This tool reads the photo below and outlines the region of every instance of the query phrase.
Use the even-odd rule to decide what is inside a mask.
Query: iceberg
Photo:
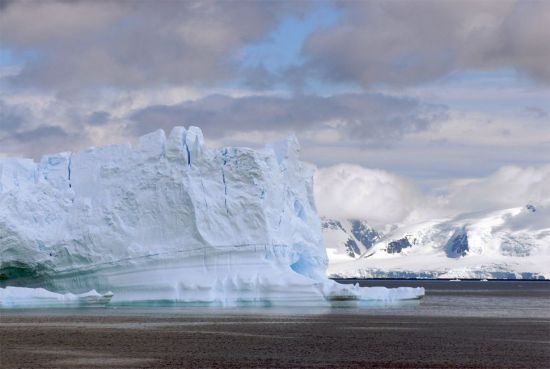
[[[312,190],[313,167],[299,160],[299,144],[295,136],[258,150],[230,147],[211,149],[206,146],[201,130],[196,127],[175,127],[168,136],[161,130],[142,136],[135,145],[125,144],[91,148],[75,153],[67,152],[45,156],[37,163],[29,159],[0,159],[0,307],[16,306],[16,296],[22,301],[80,301],[88,291],[99,299],[108,296],[111,304],[162,303],[192,303],[226,305],[246,304],[275,305],[302,304],[329,304],[332,296],[351,294],[360,299],[390,301],[423,297],[424,289],[373,289],[339,285],[326,277],[327,259]]]
[[[92,290],[86,293],[79,294],[65,293],[66,294],[55,293],[42,288],[7,287],[5,288],[0,288],[0,307],[17,308],[42,307],[78,307],[83,306],[87,307],[94,306],[104,306],[109,303],[113,295],[111,291],[104,294],[100,294],[96,291]]]

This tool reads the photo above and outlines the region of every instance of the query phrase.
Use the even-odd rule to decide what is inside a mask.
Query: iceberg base
[[[182,305],[187,306],[215,306],[224,307],[247,306],[270,307],[352,305],[357,301],[377,301],[386,303],[421,298],[424,294],[424,288],[403,288],[389,289],[382,287],[363,287],[339,284],[323,276],[315,275],[302,264],[299,273],[292,268],[295,255],[287,248],[266,248],[246,250],[196,252],[183,258],[171,254],[153,255],[128,260],[60,271],[36,279],[36,284],[26,286],[39,288],[6,287],[10,290],[0,288],[4,297],[0,303],[0,307],[39,306],[75,306],[96,304],[158,306]],[[113,291],[103,296],[95,291]]]
[[[80,294],[64,293],[66,294],[55,293],[42,288],[10,287],[0,288],[0,308],[17,308],[40,307],[83,307],[104,306],[108,304],[113,296],[112,292],[101,294],[94,290]]]

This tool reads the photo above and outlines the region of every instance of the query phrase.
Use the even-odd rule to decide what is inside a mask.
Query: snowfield
[[[168,302],[232,305],[244,303],[265,304],[328,304],[331,299],[350,295],[359,300],[380,300],[389,301],[422,297],[424,289],[373,289],[339,285],[327,279],[326,272],[328,262],[312,192],[312,168],[298,160],[299,144],[294,137],[257,151],[245,148],[207,149],[200,128],[175,127],[167,138],[162,130],[141,137],[137,145],[116,145],[45,156],[38,164],[28,159],[0,159],[0,286],[9,288],[0,289],[0,306],[17,306],[17,295],[20,302],[38,301],[45,296],[56,301],[87,301],[75,296],[96,289],[98,296],[112,296],[111,303]]]
[[[447,278],[550,279],[550,203],[544,203],[496,211],[474,213],[461,215],[452,219],[436,220],[397,228],[384,235],[380,235],[363,222],[365,229],[369,229],[369,234],[377,234],[375,241],[371,246],[362,244],[360,255],[355,254],[352,258],[343,252],[348,239],[357,239],[350,228],[344,227],[336,232],[326,224],[339,222],[335,220],[324,220],[323,227],[330,263],[328,274],[333,277],[360,278]]]

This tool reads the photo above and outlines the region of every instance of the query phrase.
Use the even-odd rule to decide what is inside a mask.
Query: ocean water
[[[98,308],[0,310],[0,368],[28,367],[67,368],[83,367],[90,368],[227,368],[258,367],[281,368],[296,367],[343,368],[550,368],[550,283],[522,281],[420,281],[388,280],[346,280],[341,283],[358,283],[364,286],[423,286],[427,294],[422,300],[383,305],[374,303],[358,307],[336,308],[317,307],[267,308],[250,307],[226,308],[181,306],[161,307],[130,306]]]
[[[550,281],[489,281],[485,282],[470,280],[458,281],[436,280],[339,280],[340,283],[357,283],[362,286],[407,287],[424,287],[426,291],[425,297],[418,302],[408,302],[360,309],[362,314],[403,315],[454,317],[452,316],[475,317],[523,318],[550,318]]]

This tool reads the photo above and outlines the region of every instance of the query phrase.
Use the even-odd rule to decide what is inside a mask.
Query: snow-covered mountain
[[[461,215],[451,219],[435,220],[397,228],[383,236],[378,235],[371,247],[360,248],[361,255],[349,253],[346,238],[351,232],[344,227],[335,226],[341,223],[334,220],[325,220],[323,224],[334,224],[323,228],[324,237],[329,251],[330,265],[328,271],[329,275],[335,277],[414,278],[503,278],[550,279],[550,208],[547,203],[539,205],[530,204],[526,206],[496,211],[474,213]],[[375,230],[370,229],[364,234],[376,234]],[[356,238],[349,237],[349,243],[353,244]]]
[[[78,301],[82,296],[113,297],[112,302],[159,301],[202,302],[227,304],[249,302],[273,304],[306,301],[322,303],[341,293],[359,298],[384,299],[414,298],[423,295],[422,289],[382,290],[364,289],[336,284],[326,278],[327,257],[321,234],[321,224],[314,204],[312,184],[312,168],[299,160],[299,145],[295,137],[268,146],[262,150],[228,147],[213,150],[205,146],[201,129],[177,127],[167,136],[160,130],[141,137],[136,145],[116,145],[44,156],[39,163],[26,159],[0,159],[0,286],[34,287],[39,300],[46,296],[53,301]],[[11,288],[0,291],[0,303],[16,305],[17,291]],[[32,300],[33,292],[25,289],[19,294],[27,301]],[[53,296],[37,288],[45,288],[57,294]],[[98,291],[87,295],[75,295],[94,289]]]
[[[328,259],[332,263],[346,261],[357,258],[364,254],[371,249],[373,245],[381,239],[381,234],[374,229],[370,227],[366,221],[350,219],[344,220],[338,220],[322,218],[322,230],[327,250]]]

